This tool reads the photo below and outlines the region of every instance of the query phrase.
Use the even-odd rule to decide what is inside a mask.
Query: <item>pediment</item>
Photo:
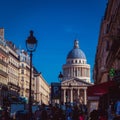
[[[75,86],[87,86],[92,85],[90,83],[83,81],[85,80],[76,79],[78,78],[74,78],[72,79],[66,80],[61,83],[62,86],[70,86],[68,85]]]

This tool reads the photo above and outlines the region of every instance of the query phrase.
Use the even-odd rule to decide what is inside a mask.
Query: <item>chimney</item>
[[[4,28],[0,28],[0,37],[3,41],[4,39]]]

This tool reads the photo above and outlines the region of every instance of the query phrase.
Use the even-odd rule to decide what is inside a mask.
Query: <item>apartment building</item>
[[[19,56],[17,52],[17,48],[16,48],[15,44],[14,44],[10,41],[6,41],[6,45],[8,52],[8,83],[9,95],[8,93],[9,99],[11,102],[16,100],[17,102],[17,98],[19,97],[20,86],[19,88]]]
[[[103,19],[101,23],[101,26],[100,31],[98,44],[96,54],[95,60],[94,73],[93,75],[95,83],[97,84],[105,82],[111,80],[110,75],[109,73],[111,69],[113,69],[117,71],[120,70],[120,0],[109,0],[106,9]]]
[[[37,103],[41,104],[44,103],[44,104],[48,105],[50,101],[50,87],[46,81],[45,80],[41,73],[40,74],[34,66],[34,75],[35,85],[34,83],[35,86],[34,99]]]
[[[6,42],[4,40],[4,30],[2,27],[0,30],[0,107],[3,105],[7,104],[8,94],[8,85],[7,87],[8,83],[8,52],[6,46]]]
[[[0,28],[0,107],[4,105],[8,105],[13,102],[18,102],[20,97],[25,98],[28,102],[29,96],[29,90],[30,72],[30,57],[28,53],[24,50],[21,50],[17,48],[15,44],[12,42],[4,39],[4,28]],[[50,103],[49,102],[49,97],[50,91],[48,83],[46,81],[41,74],[40,74],[36,76],[36,73],[33,72],[34,70],[34,65],[31,66],[33,66],[32,70],[32,94],[33,102],[41,103],[43,102],[46,104]],[[39,97],[37,93],[41,93],[39,95]]]
[[[94,86],[89,87],[88,92],[89,97],[92,98],[92,102],[94,100],[98,101],[98,107],[101,109],[108,109],[108,107],[111,103],[112,107],[114,107],[116,102],[120,97],[119,92],[120,94],[120,0],[108,0],[108,1],[104,16],[101,22],[100,30],[97,48],[96,52],[94,70],[93,77],[95,84]],[[116,112],[113,109],[112,113]]]
[[[29,78],[30,74],[30,58],[27,52],[23,50],[22,49],[19,53],[20,66],[19,73],[19,79],[20,77],[19,81],[19,85],[21,89],[20,90],[20,95],[27,98],[28,100],[29,94],[29,84],[30,76]],[[32,85],[33,87],[33,82]]]

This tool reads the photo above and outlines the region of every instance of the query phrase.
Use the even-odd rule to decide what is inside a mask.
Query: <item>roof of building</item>
[[[82,59],[86,59],[86,57],[84,53],[79,47],[79,41],[77,40],[74,41],[74,46],[72,50],[68,53],[67,58],[68,59],[76,59],[74,58]]]

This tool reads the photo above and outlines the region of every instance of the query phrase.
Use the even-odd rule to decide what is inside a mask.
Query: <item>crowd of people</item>
[[[116,116],[112,117],[111,104],[106,111],[106,109],[100,109],[91,111],[88,115],[88,113],[87,106],[83,104],[77,105],[75,105],[71,106],[70,104],[66,105],[61,105],[55,104],[57,105],[51,105],[51,104],[47,106],[44,104],[40,105],[37,110],[33,113],[31,120],[120,120],[120,100],[118,100],[115,105],[115,107],[114,107],[116,112],[115,113]],[[10,114],[7,109],[4,109],[1,114],[0,116],[0,120],[29,120],[29,112],[23,115],[17,114],[16,113],[16,118],[14,119],[10,117]],[[47,108],[49,109],[46,109]]]
[[[45,105],[42,105],[39,110],[36,110],[35,115],[35,120],[87,120],[87,109],[85,105],[79,106],[75,105],[75,106],[66,105],[65,108],[61,105],[60,107],[57,105],[54,106],[50,105],[49,106],[49,110],[48,112],[45,108]]]

